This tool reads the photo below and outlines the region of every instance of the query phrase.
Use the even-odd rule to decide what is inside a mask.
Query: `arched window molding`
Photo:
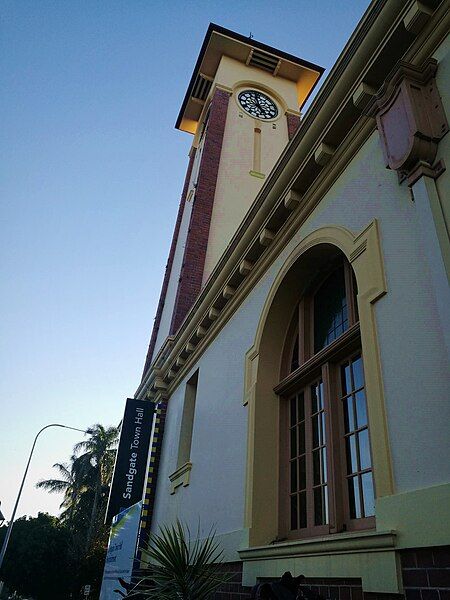
[[[363,231],[356,235],[342,227],[332,226],[319,229],[311,233],[301,241],[285,262],[272,286],[262,312],[253,347],[246,353],[244,404],[248,404],[248,433],[246,499],[246,526],[249,532],[249,546],[265,545],[278,538],[279,494],[278,490],[280,441],[279,422],[279,402],[274,390],[279,381],[285,336],[292,318],[293,310],[303,292],[302,281],[310,281],[314,272],[313,261],[307,259],[312,251],[319,256],[322,248],[338,248],[351,264],[355,274],[358,291],[357,304],[360,322],[361,345],[364,358],[368,413],[371,429],[374,476],[377,497],[393,494],[393,480],[381,372],[381,368],[373,304],[386,293],[386,286],[377,221],[373,220]],[[293,266],[300,265],[303,276],[299,278]]]

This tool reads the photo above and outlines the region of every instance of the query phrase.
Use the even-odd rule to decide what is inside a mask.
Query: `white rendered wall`
[[[193,465],[190,485],[170,495],[168,476],[176,467],[177,448],[185,384],[180,385],[169,402],[157,496],[154,527],[179,515],[195,529],[200,514],[204,527],[214,522],[220,535],[244,528],[244,491],[247,433],[247,408],[242,406],[244,358],[246,351],[252,346],[257,326],[268,290],[289,254],[308,233],[326,225],[340,225],[358,233],[375,217],[379,221],[388,293],[375,304],[375,308],[396,492],[404,492],[450,481],[450,469],[448,443],[448,424],[450,420],[450,386],[445,348],[440,328],[435,296],[421,240],[417,210],[406,185],[398,186],[396,173],[385,169],[379,144],[378,133],[374,132],[363,148],[256,286],[237,313],[226,325],[198,362],[199,384],[191,454]]]

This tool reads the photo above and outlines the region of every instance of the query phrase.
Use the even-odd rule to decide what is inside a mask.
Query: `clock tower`
[[[143,375],[157,357],[167,338],[178,331],[199,293],[218,264],[223,254],[281,154],[300,123],[300,111],[324,71],[321,67],[211,23],[204,39],[175,127],[191,135],[192,139],[189,162],[153,330]]]

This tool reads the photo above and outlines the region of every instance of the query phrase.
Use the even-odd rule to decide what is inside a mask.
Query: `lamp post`
[[[28,460],[22,480],[16,500],[11,518],[9,522],[2,548],[0,555],[0,570],[1,568],[6,551],[11,533],[14,521],[16,511],[18,506],[25,481],[28,471],[31,460],[37,440],[40,434],[45,430],[51,427],[58,427],[68,429],[85,433],[88,433],[84,430],[56,423],[52,423],[42,428],[37,434],[34,440]]]

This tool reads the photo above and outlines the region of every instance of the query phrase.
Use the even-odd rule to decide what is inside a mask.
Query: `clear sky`
[[[318,64],[329,71],[366,8],[369,0],[224,1],[86,0],[3,0],[0,5],[0,116],[0,184],[1,206],[0,268],[0,502],[8,519],[36,430],[53,421],[85,429],[94,423],[117,424],[122,416],[125,397],[133,395],[140,378],[155,313],[192,138],[173,129],[204,35],[211,21]],[[61,498],[33,488],[38,479],[52,477],[52,463],[66,461],[81,433],[49,429],[38,444],[18,515],[48,511],[56,515]]]

